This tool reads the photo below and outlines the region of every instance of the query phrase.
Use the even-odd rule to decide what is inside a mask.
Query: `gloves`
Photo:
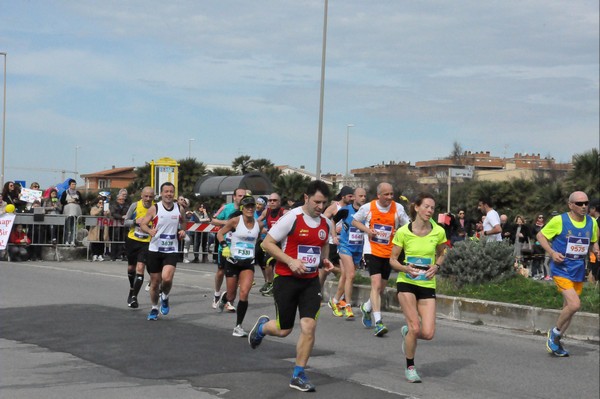
[[[231,257],[231,252],[229,247],[227,246],[222,249],[222,256],[225,258],[227,258]]]

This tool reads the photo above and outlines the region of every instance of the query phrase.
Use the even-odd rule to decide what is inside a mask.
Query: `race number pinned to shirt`
[[[418,276],[413,276],[409,273],[405,273],[406,277],[413,280],[427,280],[425,273],[429,268],[432,262],[432,258],[427,258],[411,256],[407,256],[406,261],[409,264],[414,268],[421,270]]]
[[[585,257],[589,249],[590,239],[586,237],[579,237],[571,236],[567,238],[566,255],[565,253],[566,258],[573,259],[581,259]]]
[[[176,251],[177,247],[177,242],[176,235],[162,234],[161,233],[158,251],[167,253]]]
[[[374,237],[370,240],[373,242],[385,245],[389,245],[392,233],[392,226],[379,224],[374,224],[373,227],[376,233]]]
[[[306,273],[313,273],[317,271],[320,262],[321,250],[320,246],[298,245],[298,250],[297,259],[302,261],[306,269]]]
[[[237,241],[232,251],[232,254],[235,259],[254,259],[254,254],[255,246],[253,242]]]
[[[364,233],[357,228],[352,226],[351,226],[348,231],[348,243],[351,245],[362,245],[363,243],[364,238]]]

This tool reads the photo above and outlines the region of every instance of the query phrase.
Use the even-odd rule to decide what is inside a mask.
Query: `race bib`
[[[134,229],[134,236],[141,239],[146,239],[149,235],[149,234],[144,232],[139,226],[136,226]]]
[[[364,235],[364,233],[357,228],[351,226],[349,229],[349,236],[348,243],[351,245],[363,245]]]
[[[298,245],[297,259],[302,261],[306,269],[306,273],[313,273],[317,271],[320,262],[321,250],[320,246]]]
[[[387,245],[390,243],[390,239],[392,234],[392,226],[378,224],[374,224],[373,227],[376,233],[374,237],[371,240],[372,242]]]
[[[571,236],[567,238],[566,255],[565,253],[566,258],[575,259],[581,259],[585,257],[589,249],[590,239],[585,237],[579,237]]]
[[[174,252],[178,249],[176,249],[177,245],[176,235],[161,234],[159,237],[158,251],[167,253],[170,252]]]
[[[237,259],[254,259],[255,244],[248,242],[238,241],[232,251],[233,257]]]
[[[420,274],[417,276],[413,276],[408,273],[405,273],[406,277],[412,280],[427,280],[427,277],[424,275],[429,268],[432,262],[432,258],[426,258],[411,256],[406,257],[406,263],[413,265],[411,266],[420,270]]]

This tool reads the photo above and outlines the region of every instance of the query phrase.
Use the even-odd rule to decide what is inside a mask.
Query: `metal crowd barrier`
[[[90,259],[91,244],[103,244],[102,256],[108,253],[111,258],[125,257],[124,250],[125,240],[127,236],[128,228],[124,226],[123,221],[101,216],[82,215],[77,217],[70,217],[66,215],[20,213],[15,216],[14,226],[21,224],[26,228],[27,234],[31,241],[31,248],[54,247],[56,260],[60,261],[59,249],[63,248],[87,246],[86,258]],[[186,226],[187,238],[180,242],[179,252],[189,260],[197,259],[207,263],[209,255],[213,254],[216,244],[215,235],[219,228],[209,223],[198,223],[188,222]],[[88,234],[93,227],[99,230],[98,240],[88,240]]]

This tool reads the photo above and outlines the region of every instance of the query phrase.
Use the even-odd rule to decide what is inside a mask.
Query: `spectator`
[[[35,217],[34,219],[34,224],[28,226],[27,231],[27,235],[30,240],[30,243],[35,244],[40,244],[43,242],[42,238],[44,229],[42,229],[44,226],[35,223]],[[30,260],[34,261],[42,259],[42,255],[41,251],[42,249],[41,245],[30,245],[29,250]],[[30,213],[34,213],[36,208],[41,208],[41,202],[36,199],[32,204],[31,208],[26,212]]]
[[[514,242],[514,238],[512,238],[512,234],[513,226],[512,224],[508,222],[508,217],[506,214],[502,214],[501,216],[500,214],[500,224],[502,231],[502,239],[505,240],[509,240],[510,242]]]
[[[510,243],[514,245],[514,254],[515,258],[518,263],[522,263],[523,257],[523,250],[525,245],[529,243],[530,233],[528,228],[522,215],[517,215],[514,220],[514,224],[510,233],[509,239]]]
[[[65,244],[70,245],[75,245],[77,220],[77,217],[82,214],[81,205],[82,198],[81,194],[76,188],[76,181],[73,179],[69,179],[69,187],[61,194],[60,202],[63,207],[63,212],[67,217],[65,223],[65,234],[64,236]]]
[[[461,228],[462,227],[466,235],[466,236],[471,237],[473,234],[473,229],[472,222],[468,219],[466,219],[466,215],[464,210],[463,209],[459,209],[457,216],[458,216],[455,220],[455,226],[454,231],[457,233],[460,227]]]
[[[96,226],[91,227],[88,236],[88,240],[90,244],[90,248],[92,255],[92,261],[104,261],[103,257],[105,246],[104,241],[108,241],[108,231],[102,224],[100,216],[108,216],[110,215],[109,211],[104,210],[104,197],[98,197],[96,203],[90,208],[90,216],[98,217]]]
[[[47,215],[57,215],[61,213],[62,209],[62,205],[58,198],[58,193],[55,187],[49,189],[48,195],[43,201],[42,205]],[[50,241],[54,246],[57,242],[57,238],[58,234],[57,228],[53,223],[48,226],[49,230]]]
[[[541,245],[536,237],[539,232],[545,225],[545,219],[543,214],[538,214],[534,223],[531,227],[530,232],[531,236],[535,241],[533,247],[533,259],[531,269],[531,276],[535,279],[539,279],[550,280],[547,263],[545,261],[545,252]]]
[[[6,211],[5,209],[8,204],[3,200],[3,196],[0,192],[0,215],[1,215],[7,212]]]
[[[111,260],[115,261],[118,259],[125,259],[125,248],[124,244],[126,232],[126,228],[124,226],[125,215],[126,215],[130,205],[127,202],[126,189],[124,193],[122,189],[117,196],[115,202],[111,202],[109,209],[110,215],[115,224],[109,227],[109,239],[111,242]],[[124,242],[122,243],[116,243],[118,242]]]
[[[21,212],[21,209],[26,205],[19,198],[20,189],[20,185],[18,185],[11,181],[7,181],[4,185],[2,192],[2,196],[6,204],[11,204],[15,206],[16,210],[15,212]]]
[[[15,225],[9,237],[9,243],[11,244],[8,248],[8,250],[11,261],[17,262],[29,260],[29,252],[28,248],[31,242],[24,229],[24,225],[19,224]]]
[[[465,241],[467,237],[465,229],[462,227],[458,227],[458,228],[455,234],[452,238],[451,241],[451,245],[454,246],[456,242],[458,242]]]
[[[199,254],[200,256],[200,249],[202,249],[203,256],[202,257],[202,262],[205,263],[208,261],[207,252],[208,241],[209,233],[192,232],[188,232],[188,234],[193,234],[194,250],[194,256],[193,263],[199,263],[200,261]],[[197,210],[191,213],[188,217],[190,222],[199,223],[209,223],[211,220],[208,215],[208,211],[202,203],[198,205]]]

